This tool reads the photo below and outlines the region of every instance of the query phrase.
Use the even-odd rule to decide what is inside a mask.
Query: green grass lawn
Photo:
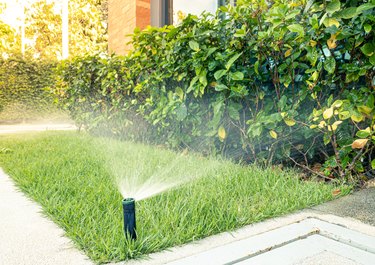
[[[38,134],[18,135],[0,135],[0,165],[14,180],[19,188],[30,197],[42,205],[45,213],[65,230],[68,237],[93,260],[98,263],[129,259],[225,231],[232,230],[239,227],[327,201],[333,198],[332,191],[340,187],[342,195],[349,193],[349,188],[314,182],[299,181],[297,173],[275,169],[264,169],[254,166],[240,166],[227,161],[203,158],[197,155],[182,155],[161,148],[88,136],[74,132],[47,132]],[[136,202],[138,240],[134,242],[126,240],[123,234],[121,196],[116,184],[116,179],[135,176],[143,181],[154,174],[152,181],[157,181],[157,177],[180,180],[186,178],[189,182],[159,195]]]

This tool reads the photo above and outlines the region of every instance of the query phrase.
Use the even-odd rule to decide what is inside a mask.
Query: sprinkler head
[[[122,201],[123,208],[124,222],[124,232],[126,237],[131,239],[136,240],[136,231],[135,233],[136,227],[135,208],[135,200],[132,198],[127,198]]]

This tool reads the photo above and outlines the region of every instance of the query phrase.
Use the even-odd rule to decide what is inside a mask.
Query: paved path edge
[[[225,232],[215,235],[193,242],[181,246],[173,247],[163,251],[151,254],[137,260],[133,260],[115,263],[109,263],[112,265],[159,265],[168,263],[204,252],[214,248],[228,244],[270,231],[280,228],[287,225],[300,222],[307,219],[313,218],[333,224],[342,226],[349,229],[371,236],[375,236],[375,227],[350,217],[342,217],[331,214],[326,214],[316,210],[309,208],[285,216],[273,218],[257,223],[245,226],[234,231],[230,232]]]

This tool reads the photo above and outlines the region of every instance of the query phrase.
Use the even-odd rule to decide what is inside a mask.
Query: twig
[[[292,158],[293,157],[288,156],[289,159],[293,161],[296,165],[314,174],[315,174],[324,179],[332,181],[333,179],[330,178],[320,173],[313,170],[306,166],[299,163]]]

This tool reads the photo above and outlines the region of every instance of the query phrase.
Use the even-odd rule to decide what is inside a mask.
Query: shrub
[[[347,177],[368,171],[375,163],[371,160],[374,147],[374,88],[375,84],[374,23],[374,2],[355,5],[338,1],[323,2],[309,2],[305,5],[276,3],[272,7],[258,6],[254,9],[243,6],[235,7],[221,7],[215,17],[204,13],[200,18],[190,15],[175,27],[154,28],[150,27],[143,31],[136,30],[133,39],[133,50],[128,57],[109,56],[105,58],[99,56],[77,59],[62,67],[65,101],[76,119],[90,127],[95,127],[98,121],[111,121],[115,117],[137,116],[145,121],[152,130],[151,136],[174,147],[182,147],[207,152],[219,152],[224,155],[251,162],[271,164],[290,161],[325,178]],[[119,131],[127,124],[139,125],[126,119],[124,123],[111,123],[110,130]]]
[[[55,67],[54,63],[23,58],[21,55],[15,55],[6,59],[0,57],[0,121],[8,121],[12,120],[16,121],[23,120],[34,119],[42,113],[50,111],[53,104],[54,97],[50,91],[49,87],[53,86],[54,78],[53,67]]]

